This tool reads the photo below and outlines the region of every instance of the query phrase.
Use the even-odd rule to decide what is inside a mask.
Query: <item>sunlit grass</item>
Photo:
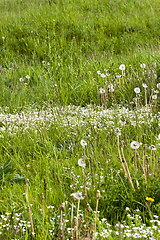
[[[5,239],[143,239],[159,239],[160,231],[160,223],[159,219],[160,209],[160,164],[159,160],[160,134],[159,128],[160,124],[159,99],[160,82],[159,63],[159,4],[157,0],[127,1],[74,0],[66,1],[54,0],[30,1],[9,1],[0,0],[0,13],[1,17],[0,30],[0,151],[0,184],[1,188],[0,211],[1,218],[0,225],[0,238]]]

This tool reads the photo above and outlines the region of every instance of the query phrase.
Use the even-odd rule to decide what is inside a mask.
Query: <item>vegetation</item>
[[[1,86],[0,95],[0,167],[1,201],[0,210],[1,217],[0,226],[0,239],[143,239],[159,239],[160,231],[160,169],[160,134],[159,129],[160,123],[159,100],[160,81],[159,62],[159,43],[160,31],[158,27],[160,22],[159,3],[155,0],[116,1],[85,0],[62,0],[31,0],[0,0],[0,12],[2,21],[0,23],[0,82]]]

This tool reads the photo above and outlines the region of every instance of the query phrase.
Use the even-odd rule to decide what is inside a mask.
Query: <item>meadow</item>
[[[106,1],[94,0],[0,0],[0,126],[0,229],[0,239],[10,240],[47,239],[89,239],[141,239],[158,240],[160,233],[160,119],[159,102],[160,80],[160,42],[160,17],[159,13],[160,3],[156,0],[110,0]]]

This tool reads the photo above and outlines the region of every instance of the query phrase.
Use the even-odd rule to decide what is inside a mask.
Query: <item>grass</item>
[[[0,12],[2,20],[0,24],[0,82],[1,86],[0,103],[0,166],[1,204],[0,239],[143,239],[159,239],[160,227],[159,215],[160,211],[160,196],[159,153],[160,135],[159,91],[160,87],[159,60],[159,4],[156,0],[128,1],[81,1],[62,1],[58,0],[38,1],[9,1],[0,0]]]

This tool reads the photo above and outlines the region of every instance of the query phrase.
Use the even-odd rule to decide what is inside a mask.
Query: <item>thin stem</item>
[[[95,216],[95,220],[94,233],[94,239],[96,240],[96,226],[97,218],[98,204],[99,199],[97,199],[96,208]]]
[[[78,223],[79,211],[80,199],[78,201],[77,213],[77,217],[76,230],[76,240],[78,240]]]
[[[27,179],[26,186],[26,197],[28,208],[29,221],[30,221],[32,234],[34,237],[35,232],[34,234],[34,228],[33,224],[32,215],[29,202],[28,191],[28,181]]]

